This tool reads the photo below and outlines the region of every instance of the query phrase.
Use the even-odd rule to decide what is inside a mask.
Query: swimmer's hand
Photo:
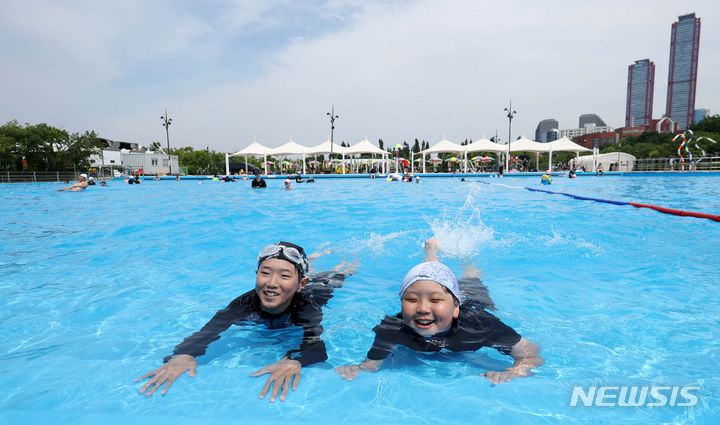
[[[521,368],[511,367],[504,371],[489,371],[485,373],[485,377],[493,384],[498,384],[508,382],[514,378],[531,376],[532,374],[529,368]]]
[[[336,372],[342,377],[348,381],[355,379],[358,375],[360,371],[376,372],[380,367],[382,360],[374,360],[366,359],[363,363],[354,365],[350,365],[342,366],[336,368]]]
[[[197,363],[194,357],[189,355],[175,355],[169,361],[159,368],[140,377],[136,378],[134,382],[149,378],[151,379],[138,391],[149,398],[156,390],[165,385],[165,387],[161,393],[162,395],[166,394],[176,379],[186,372],[192,377],[196,376]]]
[[[424,245],[425,255],[425,261],[438,261],[437,253],[439,248],[439,243],[437,239],[433,237],[426,240]]]
[[[271,374],[259,395],[262,400],[271,388],[273,386],[269,402],[274,402],[279,391],[282,387],[282,392],[280,396],[280,401],[285,401],[288,392],[292,384],[293,391],[296,391],[301,378],[301,370],[302,366],[299,361],[285,358],[271,365],[265,367],[251,374],[251,376],[257,377],[266,374]]]
[[[544,360],[540,355],[540,347],[536,344],[530,341],[525,338],[521,338],[520,341],[513,346],[510,354],[515,361],[513,365],[504,371],[490,371],[485,373],[485,377],[493,384],[497,384],[511,381],[513,378],[532,376],[533,374],[531,370],[544,364]]]

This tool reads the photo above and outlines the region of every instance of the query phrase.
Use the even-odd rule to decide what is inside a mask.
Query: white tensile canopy
[[[551,170],[552,166],[552,152],[564,151],[575,152],[576,154],[576,158],[579,157],[579,152],[588,152],[592,151],[592,150],[575,143],[570,139],[566,137],[559,138],[560,139],[547,143],[550,147],[548,163]],[[634,157],[633,162],[634,164]]]
[[[230,154],[226,154],[226,175],[230,175],[229,168],[229,157],[238,156],[245,156],[246,172],[247,174],[247,163],[248,165],[247,156],[263,156],[264,160],[263,162],[266,176],[267,174],[267,154],[270,153],[271,149],[260,144],[256,142],[254,137],[252,142],[249,146],[234,153]]]
[[[307,173],[306,172],[305,156],[307,152],[308,148],[307,148],[296,143],[291,139],[289,141],[282,145],[276,148],[271,149],[269,153],[273,155],[302,155],[303,169],[303,174]]]
[[[492,152],[499,153],[506,152],[507,148],[506,145],[502,145],[491,141],[487,139],[483,138],[475,141],[465,146],[465,151],[469,153],[474,152]]]
[[[566,137],[547,143],[550,147],[551,152],[565,151],[576,152],[590,152],[591,150],[573,142],[573,141]]]
[[[342,154],[342,160],[344,165],[344,153],[346,148],[331,142],[328,138],[325,141],[317,145],[312,147],[306,148],[306,154],[311,155],[316,155],[320,154],[331,153],[331,148],[333,153],[338,153]],[[342,169],[344,175],[345,171],[345,167],[343,166]]]
[[[507,146],[496,143],[485,138],[482,138],[471,143],[465,146],[466,157],[467,159],[467,154],[474,152],[495,152],[496,154],[503,153],[507,151]],[[465,161],[465,172],[467,172],[467,161]],[[498,154],[498,160],[501,158]]]
[[[386,162],[387,152],[372,144],[367,138],[363,138],[361,141],[354,145],[346,148],[344,148],[344,154],[349,155],[356,155],[368,153],[374,156],[376,154],[381,155],[383,159],[383,164]],[[386,163],[384,167],[387,167]],[[358,166],[359,169],[359,163]]]
[[[423,173],[427,172],[426,171],[426,154],[439,153],[465,153],[465,147],[461,145],[454,143],[444,138],[442,140],[433,146],[423,151],[419,152],[419,154],[422,154],[423,160]],[[467,163],[465,160],[465,167],[467,167]],[[410,162],[414,164],[414,160]],[[413,157],[415,154],[413,152]]]
[[[315,146],[310,147],[306,149],[306,154],[311,155],[330,153],[331,151],[331,141],[328,139],[323,142]],[[332,152],[337,153],[344,154],[345,148],[332,142]]]
[[[549,152],[550,148],[549,149],[548,143],[540,143],[527,138],[523,138],[513,141],[510,145],[510,151],[513,152],[523,151],[532,152]]]
[[[510,143],[509,152],[518,152],[522,151],[529,152],[536,152],[536,167],[539,171],[539,154],[545,152],[549,152],[550,150],[548,143],[540,143],[524,137]]]

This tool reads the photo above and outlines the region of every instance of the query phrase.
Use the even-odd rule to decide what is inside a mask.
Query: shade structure
[[[354,145],[343,149],[345,154],[346,155],[350,155],[369,154],[373,155],[377,154],[382,156],[384,160],[388,154],[387,152],[372,144],[367,138],[363,138],[361,141]],[[387,165],[385,163],[385,168]]]
[[[286,154],[301,155],[307,153],[307,148],[296,143],[291,139],[289,141],[282,145],[276,148],[272,148],[268,153],[272,155],[281,155]]]
[[[490,152],[501,153],[507,151],[507,146],[496,143],[484,138],[475,141],[466,146],[465,145],[466,152],[470,153],[473,152]]]
[[[311,155],[323,154],[331,152],[331,143],[329,139],[317,145],[310,147],[306,148],[306,154]],[[337,153],[344,154],[346,148],[336,144],[332,142],[332,152]]]
[[[373,154],[386,155],[387,152],[372,144],[368,139],[364,138],[361,141],[354,145],[343,149],[346,155],[351,155],[368,153]]]
[[[266,176],[267,174],[267,156],[271,149],[267,147],[256,142],[254,136],[251,144],[245,148],[231,154],[226,154],[226,175],[229,174],[229,158],[235,156],[245,156],[246,171],[247,173],[247,156],[263,156],[264,164],[265,164],[264,169]]]
[[[573,142],[573,141],[566,137],[562,138],[549,143],[550,151],[555,152],[561,151],[580,152],[589,152],[592,150]]]
[[[302,155],[303,169],[303,174],[307,173],[306,172],[305,156],[307,152],[307,148],[296,143],[291,139],[289,141],[282,145],[276,148],[271,149],[269,153],[273,155]]]
[[[552,153],[559,151],[566,151],[575,152],[577,157],[579,157],[580,152],[588,152],[592,151],[592,150],[575,143],[567,137],[563,137],[559,139],[549,143],[548,144],[550,147],[548,162],[548,168],[552,170]]]
[[[510,151],[513,152],[525,151],[530,152],[549,152],[550,148],[548,143],[540,143],[527,138],[522,138],[512,142],[510,146]]]
[[[423,159],[425,159],[426,154],[439,153],[454,153],[459,154],[465,152],[465,147],[450,141],[444,138],[442,140],[433,146],[419,153],[423,155]],[[427,172],[426,171],[425,166],[425,160],[423,160],[423,173]]]
[[[346,148],[331,142],[328,138],[325,141],[317,145],[310,147],[306,149],[306,154],[311,155],[315,155],[328,153],[341,153],[344,161],[345,154],[344,153]],[[342,168],[343,174],[345,173],[345,167]]]

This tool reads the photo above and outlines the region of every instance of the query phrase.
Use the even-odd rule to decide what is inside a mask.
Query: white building
[[[615,131],[614,127],[606,126],[597,126],[593,124],[588,124],[582,128],[570,129],[564,129],[560,130],[560,137],[566,137],[570,139],[587,134],[611,132]]]
[[[90,162],[92,167],[118,170],[129,173],[134,173],[142,169],[142,174],[151,175],[164,175],[181,173],[178,161],[178,157],[174,155],[169,156],[161,152],[149,151],[135,143],[115,142],[101,138],[108,146],[98,155],[91,155]]]

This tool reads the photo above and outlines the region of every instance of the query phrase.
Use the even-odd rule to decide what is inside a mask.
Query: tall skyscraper
[[[655,65],[648,59],[636,61],[636,63],[628,67],[627,97],[626,104],[626,113],[625,126],[629,127],[645,125],[649,124],[652,117],[654,87]]]
[[[687,129],[692,122],[695,105],[696,86],[701,20],[692,13],[678,17],[678,21],[672,24],[670,51],[668,84],[666,108],[666,115],[679,124],[680,129]]]
[[[553,141],[558,139],[559,130],[559,125],[557,120],[553,119],[546,119],[539,122],[535,132],[535,141],[543,143]]]

